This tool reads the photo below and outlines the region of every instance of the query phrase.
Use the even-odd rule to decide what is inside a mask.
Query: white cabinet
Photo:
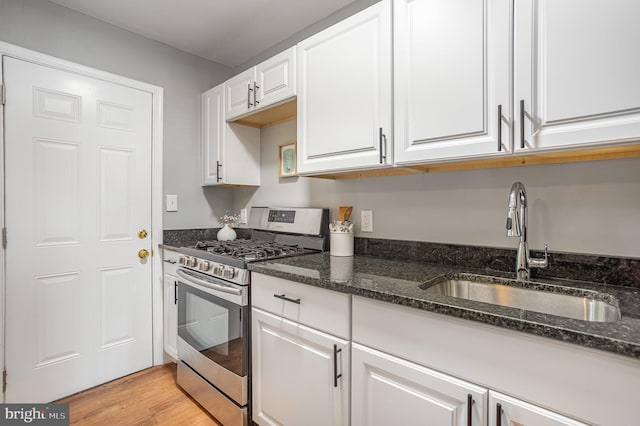
[[[300,174],[378,167],[392,165],[391,99],[391,0],[384,0],[312,36],[298,44],[298,76],[299,84],[297,108],[298,126],[298,170]]]
[[[230,121],[245,115],[274,105],[294,97],[296,93],[296,51],[293,47],[231,78],[225,84],[226,108],[226,119]]]
[[[349,401],[349,342],[274,315],[252,308],[252,357],[253,421],[260,425],[348,425]]]
[[[395,0],[394,7],[394,147],[396,164],[421,163],[454,157],[461,158],[506,154],[511,152],[511,128],[508,118],[512,116],[510,58],[511,37],[509,0],[489,0],[485,1],[467,0]]]
[[[239,185],[256,186],[260,184],[260,131],[256,128],[225,122],[224,105],[225,96],[224,89],[225,85],[219,85],[202,94],[202,154],[203,185]]]
[[[176,271],[179,255],[177,252],[165,248],[162,250],[163,268],[163,299],[164,303],[163,314],[163,341],[164,350],[174,361],[177,360],[177,279]]]
[[[489,395],[489,425],[503,425],[508,426],[512,425],[525,426],[587,426],[587,424],[577,421],[528,403],[490,390]]]
[[[598,1],[569,0],[561,1],[539,0],[518,0],[515,4],[515,79],[516,131],[515,142],[516,150],[525,154],[533,149],[551,149],[566,146],[574,146],[640,138],[640,57],[637,53],[640,35],[637,19],[640,14],[640,2],[624,0]]]
[[[350,306],[351,296],[252,272],[252,379],[253,421],[261,425],[349,425],[350,357]]]
[[[566,424],[577,425],[582,424],[569,419],[576,419],[585,423],[612,426],[637,424],[637,408],[640,404],[640,395],[637,390],[640,382],[640,360],[486,324],[352,295],[352,322],[353,358],[358,360],[357,348],[364,346],[461,379],[491,390],[495,389],[514,398],[520,399],[519,408],[507,411],[505,406],[501,424],[506,426],[525,425],[530,426]],[[353,419],[358,408],[356,388],[362,368],[353,363]],[[542,416],[531,422],[533,414],[520,417],[522,407],[551,419],[563,419],[566,423],[553,423]],[[495,426],[495,403],[489,403],[490,426]]]
[[[486,408],[488,391],[484,388],[401,359],[354,343],[352,347],[352,426],[416,425],[421,424],[443,426],[469,424],[478,426],[487,424]]]
[[[640,16],[640,3],[624,0],[607,2],[572,0],[565,1],[503,0],[394,0],[394,136],[395,164],[402,165],[503,156],[511,153],[526,154],[570,148],[586,148],[620,142],[625,143],[640,140],[640,87],[637,76],[640,71],[640,55],[634,55],[640,36],[634,17]]]

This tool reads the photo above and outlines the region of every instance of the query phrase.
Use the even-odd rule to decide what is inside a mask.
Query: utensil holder
[[[330,256],[353,256],[354,250],[354,235],[353,231],[333,231],[333,229],[330,233]]]

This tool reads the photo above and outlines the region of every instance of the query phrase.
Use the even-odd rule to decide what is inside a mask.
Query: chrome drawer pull
[[[285,296],[287,295],[283,294],[279,295],[278,294],[274,294],[273,296],[280,299],[290,302],[294,303],[299,304],[301,303],[301,299],[292,299]]]

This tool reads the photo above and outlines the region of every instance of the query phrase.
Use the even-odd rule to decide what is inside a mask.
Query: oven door
[[[178,356],[180,360],[241,406],[247,404],[247,377],[249,365],[249,330],[250,324],[248,298],[248,288],[224,281],[187,269],[179,268],[177,272],[178,278]]]

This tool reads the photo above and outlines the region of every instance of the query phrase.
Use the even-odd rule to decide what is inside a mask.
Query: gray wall
[[[309,26],[303,30],[286,39],[244,63],[234,68],[234,74],[243,71],[295,45],[299,42],[324,29],[380,1],[381,0],[355,0],[351,4],[323,19]]]
[[[164,193],[179,194],[179,213],[164,213],[164,229],[211,227],[217,225],[217,210],[225,210],[231,203],[231,194],[227,191],[202,190],[199,161],[200,155],[200,94],[232,75],[231,69],[132,33],[50,2],[42,0],[0,0],[0,40],[81,64],[159,86],[164,87]]]
[[[517,239],[505,237],[506,208],[511,184],[518,180],[525,184],[529,202],[529,240],[531,249],[542,249],[546,243],[552,251],[609,255],[640,258],[640,158],[548,165],[420,174],[415,175],[339,180],[335,181],[311,178],[279,178],[277,174],[278,145],[296,139],[296,121],[261,130],[262,185],[257,189],[238,189],[235,194],[234,209],[263,205],[330,207],[333,219],[337,217],[337,206],[354,205],[353,220],[356,226],[356,235],[373,237],[500,247],[517,247]],[[360,213],[362,209],[373,210],[374,233],[360,233]]]

